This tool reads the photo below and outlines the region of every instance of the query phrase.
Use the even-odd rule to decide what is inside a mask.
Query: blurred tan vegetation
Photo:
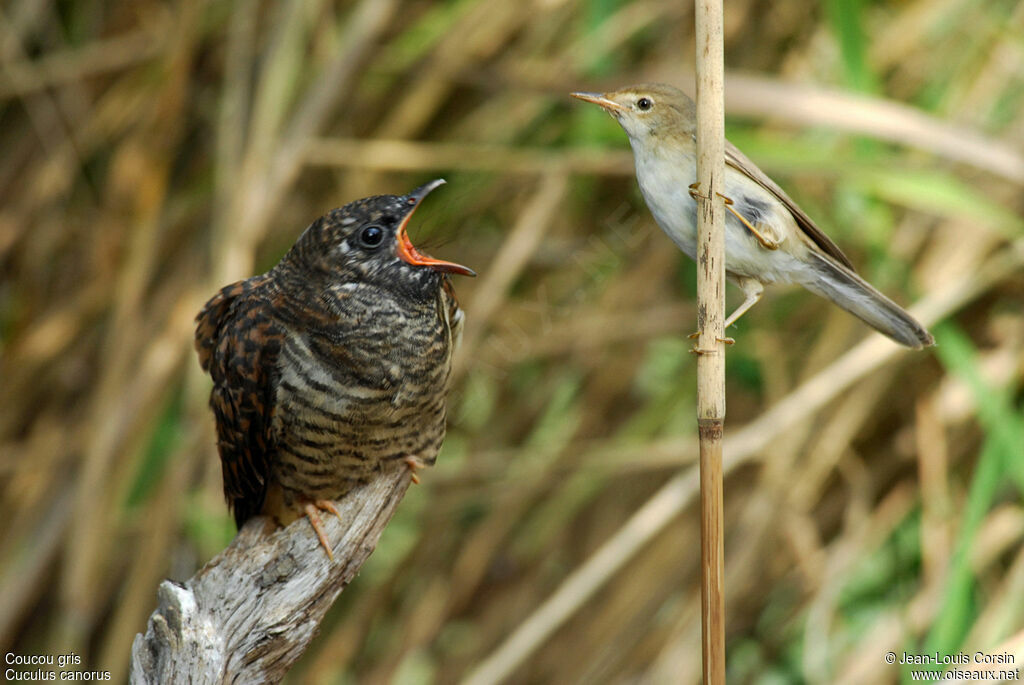
[[[665,0],[199,2],[9,1],[0,8],[0,583],[0,652],[75,654],[123,680],[132,637],[145,626],[161,578],[186,579],[231,539],[203,378],[191,347],[193,315],[218,286],[269,268],[309,222],[328,209],[367,194],[402,193],[435,176],[449,181],[417,215],[413,237],[436,255],[474,266],[482,277],[456,282],[469,323],[450,403],[450,432],[438,465],[410,492],[360,577],[347,589],[289,680],[296,683],[446,683],[507,672],[512,683],[698,683],[700,660],[693,361],[685,335],[694,328],[694,267],[658,230],[638,195],[626,138],[608,116],[567,98],[567,92],[662,79],[692,90],[692,6]],[[775,289],[739,323],[728,359],[726,522],[727,641],[731,683],[885,683],[906,677],[883,661],[884,652],[1018,649],[1024,641],[1024,354],[1024,2],[1017,0],[795,1],[730,0],[726,5],[727,134],[817,219],[872,282],[933,324],[939,347],[913,354],[875,336],[854,319],[803,290]]]

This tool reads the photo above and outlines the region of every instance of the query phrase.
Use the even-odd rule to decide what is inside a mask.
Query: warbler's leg
[[[723,199],[726,209],[730,212],[756,237],[763,247],[769,250],[776,250],[780,246],[781,242],[767,236],[760,231],[735,209],[733,200],[719,193],[718,195]]]
[[[746,296],[745,301],[725,320],[722,330],[726,329],[755,304],[759,301],[763,293],[764,288],[762,284],[756,280],[744,278],[745,279],[736,279],[738,284],[741,288]],[[717,338],[718,342],[731,345],[735,343],[735,339],[727,337],[728,338]],[[706,354],[709,350],[704,350],[694,347],[689,351],[693,354]],[[688,335],[688,339],[694,339],[700,336],[700,331]]]
[[[759,281],[748,278],[736,278],[735,280],[742,290],[746,297],[744,301],[725,321],[723,328],[727,328],[734,323],[747,311],[759,301],[763,294],[764,290],[764,286]]]
[[[735,339],[728,337],[716,337],[716,341],[727,345],[731,345],[735,344]],[[699,330],[688,335],[686,339],[694,340],[700,337],[703,331]],[[689,351],[694,354],[701,354],[705,352],[695,347]],[[724,331],[725,326],[723,326]]]
[[[771,250],[776,250],[780,246],[781,242],[765,235],[735,209],[733,200],[720,193],[716,194],[723,199],[726,209],[734,215],[758,240],[764,248]],[[695,201],[699,198],[707,200],[707,196],[700,193],[699,190],[701,183],[696,182],[688,186],[690,195]]]
[[[326,533],[323,528],[323,524],[319,514],[320,510],[327,511],[336,515],[340,521],[342,519],[341,515],[334,503],[329,500],[315,500],[306,503],[302,508],[320,542],[327,554],[330,560],[333,561],[333,552],[327,540]]]

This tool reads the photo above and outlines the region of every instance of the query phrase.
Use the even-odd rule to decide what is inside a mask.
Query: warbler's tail
[[[811,276],[801,284],[806,288],[828,299],[895,341],[914,349],[934,345],[934,337],[907,312],[851,270],[836,262],[828,256],[816,251],[810,251]]]

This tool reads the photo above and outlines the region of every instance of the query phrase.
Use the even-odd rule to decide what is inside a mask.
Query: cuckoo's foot
[[[412,456],[408,456],[402,460],[407,466],[411,473],[411,481],[415,484],[420,484],[420,479],[417,473],[417,470],[425,468],[428,466],[423,460],[418,457]]]
[[[334,514],[341,521],[342,517],[335,504],[329,500],[315,500],[306,503],[303,507],[304,512],[315,532],[329,559],[333,562],[333,553],[326,536],[320,516],[320,511],[325,511]]]

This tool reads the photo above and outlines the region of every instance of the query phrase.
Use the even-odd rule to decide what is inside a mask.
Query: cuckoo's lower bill
[[[268,272],[227,286],[207,302],[198,316],[195,342],[202,368],[213,377],[210,405],[214,413],[226,498],[238,525],[262,513],[284,525],[306,515],[329,557],[333,558],[318,512],[339,513],[333,502],[389,465],[417,469],[434,463],[446,430],[446,402],[453,353],[460,338],[463,318],[448,274],[476,275],[468,268],[421,254],[408,239],[407,224],[421,200],[444,181],[436,180],[403,196],[378,196],[355,201],[314,221],[277,265]]]
[[[932,335],[912,316],[860,277],[844,254],[773,180],[727,140],[725,154],[726,171],[721,195],[727,209],[725,233],[726,275],[741,288],[747,298],[724,322],[727,328],[760,299],[766,283],[796,283],[831,301],[900,344],[916,349],[935,344]],[[693,101],[676,88],[662,84],[642,84],[607,93],[572,93],[576,98],[599,105],[618,121],[630,139],[640,191],[659,226],[692,259],[696,258],[696,197],[702,192],[696,180],[696,113]]]

